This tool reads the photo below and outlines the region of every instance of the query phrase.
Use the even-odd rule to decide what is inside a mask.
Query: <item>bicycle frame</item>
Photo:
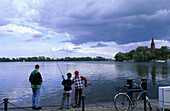
[[[127,91],[125,93],[130,97],[132,104],[135,103],[137,103],[137,101],[143,93],[144,91],[141,89],[127,89]],[[136,100],[133,99],[131,93],[129,92],[140,92],[140,93],[136,99]]]

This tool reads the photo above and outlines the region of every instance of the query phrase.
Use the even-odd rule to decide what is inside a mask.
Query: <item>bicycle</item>
[[[114,105],[117,111],[128,111],[130,108],[131,107],[136,105],[138,100],[141,96],[142,95],[144,94],[144,91],[141,86],[141,85],[137,87],[139,88],[129,89],[128,90],[129,85],[126,86],[124,86],[125,92],[120,92],[114,96],[116,97],[112,98],[114,99]],[[133,99],[131,93],[132,92],[140,92],[136,99]],[[146,95],[146,102],[147,102],[150,109],[150,111],[152,111],[152,107],[149,99]]]

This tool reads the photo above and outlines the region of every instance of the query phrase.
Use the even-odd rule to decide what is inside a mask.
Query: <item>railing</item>
[[[116,108],[112,105],[113,106],[109,105],[103,105],[102,103],[102,105],[96,102],[91,99],[90,100],[87,96],[86,98],[85,95],[82,95],[82,108],[81,106],[82,111],[85,111],[85,108],[87,108],[86,104],[87,105],[86,101],[87,103],[88,101],[88,106],[90,102],[91,104],[90,103],[90,107],[91,105],[92,104],[95,105],[90,108],[95,108],[95,110],[100,110],[101,111],[102,109],[106,109],[110,110],[110,109],[114,110]],[[20,107],[10,102],[9,102],[8,98],[5,98],[1,104],[0,102],[0,105],[4,105],[4,106],[3,110],[6,111],[8,111],[8,105],[11,105],[15,107],[9,108],[10,109],[16,109],[14,108],[19,109],[21,109],[27,111],[32,111],[31,106],[29,107]],[[54,105],[52,106],[41,106],[44,107],[58,107],[61,105]],[[146,111],[146,101],[144,98],[144,111]],[[156,111],[160,111],[162,110],[158,108],[160,107],[156,107],[157,110]],[[75,103],[70,104],[72,105]],[[152,110],[154,111],[156,110]],[[2,108],[1,109],[2,111]]]
[[[17,109],[21,109],[29,111],[33,111],[23,107],[18,107],[18,106],[14,104],[9,102],[8,100],[10,99],[6,98],[4,100],[0,105],[4,104],[4,109],[3,107],[4,111],[7,111],[8,109],[8,104],[9,104],[16,107]]]
[[[1,104],[0,102],[0,105],[3,105],[4,103],[4,107],[2,108],[4,111],[8,111],[8,109],[13,109],[17,108],[15,109],[21,109],[27,111],[32,111],[32,109],[29,109],[32,107],[20,107],[8,101],[10,100],[7,98],[5,98]],[[92,100],[89,99],[84,96],[86,95],[82,95],[82,108],[81,106],[82,111],[85,111],[85,106],[86,108],[85,104],[86,106],[86,101],[88,101],[90,103],[95,105],[97,109],[98,108],[100,107],[101,108],[106,108],[104,109],[109,108],[114,108],[114,106],[110,107],[111,106],[107,106],[101,105],[97,103]],[[59,106],[61,105],[57,105],[53,106],[45,106],[48,107],[54,107]],[[13,108],[14,107],[11,108],[8,107],[8,105],[10,105],[14,106],[15,107]],[[74,103],[71,103],[72,106]]]

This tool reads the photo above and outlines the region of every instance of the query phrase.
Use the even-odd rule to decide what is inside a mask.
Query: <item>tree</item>
[[[95,61],[105,61],[105,58],[101,57],[102,56],[98,56],[92,59]]]
[[[120,52],[116,54],[114,58],[115,58],[115,61],[122,61],[126,60],[126,57],[124,53],[123,53]]]
[[[8,58],[2,57],[4,58],[0,58],[0,62],[8,62],[12,61]]]
[[[137,62],[144,62],[144,53],[142,52],[137,52],[139,53],[135,53],[133,56],[134,60]]]
[[[133,59],[133,55],[135,52],[135,50],[131,50],[128,55],[130,59],[128,60],[132,60]]]
[[[43,56],[39,56],[38,59],[40,61],[45,61],[47,59]]]
[[[26,59],[24,57],[20,57],[19,60],[20,61],[22,61]]]
[[[12,58],[13,63],[15,61],[17,60],[14,58]]]
[[[166,46],[162,46],[160,49],[160,52],[162,56],[162,60],[167,60],[170,53],[170,49]]]
[[[152,57],[149,51],[147,51],[145,57],[145,61],[147,61],[147,62],[152,60]]]
[[[47,57],[46,60],[47,61],[51,61],[51,58]]]
[[[146,46],[140,46],[136,48],[136,52],[134,53],[133,58],[136,62],[142,62],[149,61],[151,58],[148,47]]]
[[[147,62],[151,60],[165,60],[170,59],[170,51],[169,47],[165,46],[163,46],[159,49],[155,49],[155,54],[153,55],[150,54],[150,51],[148,47],[146,46],[140,46],[135,49],[137,50],[131,50],[131,51],[126,53],[122,53],[120,52],[115,55],[115,60],[118,61],[129,60],[133,60],[137,62]]]

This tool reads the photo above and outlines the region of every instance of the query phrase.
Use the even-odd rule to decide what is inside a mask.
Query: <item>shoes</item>
[[[78,104],[76,104],[71,107],[75,108],[78,108],[79,107]]]
[[[39,110],[43,109],[39,106],[40,107],[35,108],[35,110]]]
[[[61,110],[64,110],[64,108],[62,107],[58,108]]]
[[[81,104],[78,104],[78,107],[81,107]]]
[[[33,106],[32,109],[35,109],[37,107]]]
[[[72,108],[70,108],[70,107],[66,109],[68,110]]]

